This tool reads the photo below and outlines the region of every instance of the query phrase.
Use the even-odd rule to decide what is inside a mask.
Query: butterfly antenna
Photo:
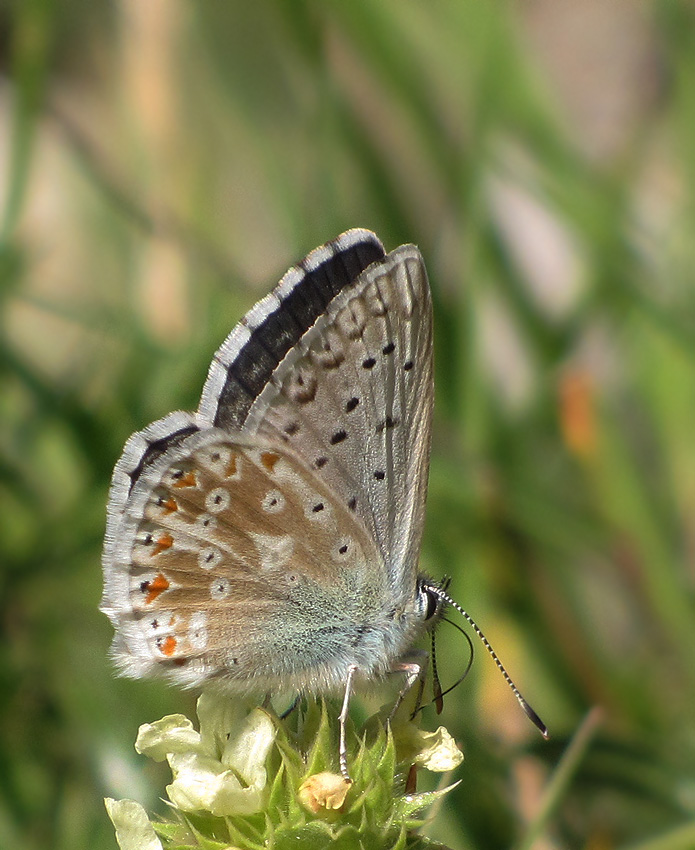
[[[431,654],[432,674],[433,700],[437,714],[441,714],[443,707],[443,695],[437,667],[436,654],[435,631],[431,630]]]
[[[470,615],[442,589],[435,585],[427,585],[426,589],[434,593],[443,601],[454,608],[465,619],[475,632],[492,658],[501,674],[527,716],[537,728],[545,739],[549,740],[549,734],[547,728],[538,715],[521,694],[496,653],[480,628]]]

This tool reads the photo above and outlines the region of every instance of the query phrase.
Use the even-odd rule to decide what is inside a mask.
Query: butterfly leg
[[[349,775],[347,764],[346,725],[348,714],[349,702],[352,689],[352,684],[354,676],[358,668],[356,665],[350,665],[348,669],[344,698],[341,712],[339,716],[340,730],[339,758],[341,774],[346,782],[351,783],[352,781]]]
[[[387,719],[391,721],[412,687],[418,682],[418,689],[412,714],[413,715],[419,710],[424,690],[425,678],[429,661],[429,653],[425,650],[415,650],[408,655],[411,660],[403,660],[395,665],[392,672],[405,672],[405,680],[394,705]]]

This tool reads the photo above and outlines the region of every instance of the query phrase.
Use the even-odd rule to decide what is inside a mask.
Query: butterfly
[[[434,393],[432,301],[424,261],[415,245],[403,245],[387,254],[374,232],[354,228],[316,249],[286,273],[274,290],[250,309],[214,355],[196,414],[175,411],[131,436],[114,471],[109,498],[103,559],[104,589],[101,607],[116,629],[111,653],[121,674],[135,678],[160,673],[181,686],[198,687],[214,683],[240,694],[345,692],[341,731],[341,771],[348,778],[344,749],[344,719],[352,686],[403,669],[408,686],[416,680],[420,666],[403,657],[451,599],[442,588],[418,571],[427,489]]]

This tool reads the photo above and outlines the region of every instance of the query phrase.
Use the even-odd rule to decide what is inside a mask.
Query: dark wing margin
[[[368,266],[386,257],[383,245],[374,233],[362,229],[353,229],[316,249],[288,271],[274,290],[251,309],[229,335],[214,356],[203,391],[198,411],[199,423],[233,430],[242,429],[252,404],[266,385],[280,362],[324,312],[333,298],[351,284]]]

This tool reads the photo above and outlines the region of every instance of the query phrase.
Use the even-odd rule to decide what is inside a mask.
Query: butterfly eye
[[[424,606],[424,619],[427,620],[431,619],[437,612],[438,607],[440,600],[435,592],[428,588],[422,588],[420,592],[423,598]]]

